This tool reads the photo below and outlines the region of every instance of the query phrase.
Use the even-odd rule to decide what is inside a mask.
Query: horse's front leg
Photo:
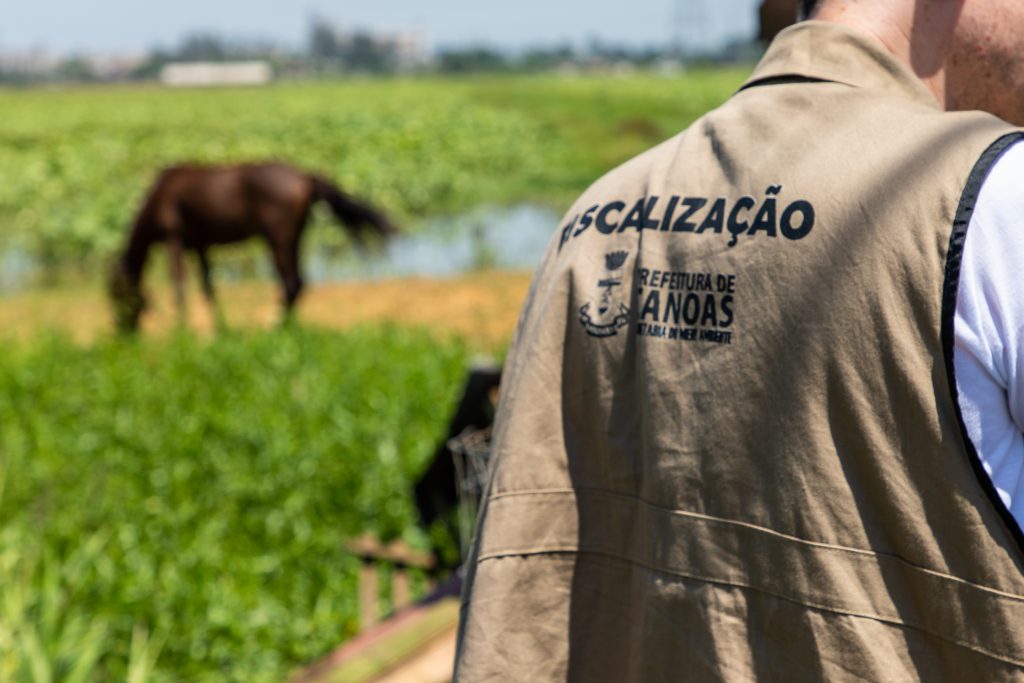
[[[187,321],[187,313],[184,287],[185,281],[184,247],[180,238],[170,237],[167,242],[170,270],[172,278],[179,325],[185,325]]]

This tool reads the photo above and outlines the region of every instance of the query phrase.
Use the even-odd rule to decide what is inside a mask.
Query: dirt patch
[[[446,279],[411,278],[366,282],[317,284],[309,287],[300,301],[297,317],[301,322],[337,328],[380,323],[426,327],[460,336],[482,350],[495,350],[506,344],[511,335],[530,281],[530,273],[497,271]],[[29,339],[43,331],[60,331],[84,343],[112,333],[112,318],[103,290],[97,286],[29,292],[0,300],[0,336]],[[280,313],[278,288],[269,283],[226,283],[218,286],[218,295],[229,328],[267,328],[277,324]],[[169,287],[163,285],[149,288],[150,308],[144,318],[143,331],[148,335],[164,333],[178,325]],[[206,333],[214,331],[214,318],[195,287],[188,292],[188,327]]]
[[[641,117],[634,117],[622,120],[618,125],[619,132],[628,135],[632,135],[642,139],[651,140],[660,140],[663,136],[661,129],[658,124],[650,119]]]

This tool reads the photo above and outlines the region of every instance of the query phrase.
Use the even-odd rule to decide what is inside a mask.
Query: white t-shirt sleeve
[[[954,325],[954,360],[959,402],[968,435],[976,448],[983,467],[990,476],[1000,496],[1020,525],[1024,528],[1024,144],[1015,144],[997,161],[983,185],[967,231],[961,268]]]

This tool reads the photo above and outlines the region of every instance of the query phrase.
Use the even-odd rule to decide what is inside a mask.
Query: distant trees
[[[97,80],[96,76],[90,64],[79,56],[74,56],[60,62],[56,69],[56,76],[58,80],[80,82],[87,82]]]
[[[203,33],[186,36],[173,55],[176,60],[185,61],[211,61],[215,62],[227,60],[235,50],[230,47],[226,40],[214,34]]]
[[[576,61],[577,55],[571,46],[564,45],[551,48],[531,48],[522,55],[520,62],[523,68],[529,71],[543,71],[557,68]]]
[[[0,57],[0,84],[9,85],[27,85],[39,82],[92,82],[100,79],[94,66],[85,56],[73,55],[62,58],[53,57],[43,51],[12,57]]]
[[[269,61],[274,64],[287,60],[287,55],[271,43],[264,41],[231,40],[206,31],[187,35],[173,48],[158,47],[151,49],[147,56],[131,71],[130,77],[136,79],[154,79],[167,64],[178,62],[216,62],[258,60]]]
[[[553,70],[565,67],[598,69],[623,64],[641,67],[649,67],[670,58],[669,50],[655,47],[645,48],[633,48],[592,40],[585,49],[579,50],[569,45],[558,45],[550,47],[534,47],[517,54],[511,54],[485,46],[475,46],[445,49],[438,53],[435,63],[436,70],[445,73],[500,72],[536,72]]]
[[[671,46],[629,47],[592,38],[583,48],[567,44],[539,47],[513,52],[486,45],[448,46],[430,55],[422,38],[414,32],[385,34],[362,30],[346,30],[322,17],[314,16],[310,19],[303,45],[287,49],[268,41],[230,39],[212,32],[198,32],[184,36],[176,45],[155,47],[142,57],[102,57],[87,55],[55,58],[43,53],[24,55],[0,55],[0,83],[27,83],[43,81],[78,81],[144,79],[156,78],[167,64],[175,62],[215,62],[257,60],[268,62],[277,74],[297,78],[350,73],[385,74],[434,71],[454,74],[510,72],[536,72],[560,69],[657,68],[677,63],[678,53]],[[750,40],[725,46],[718,53],[701,56],[701,62],[740,60],[749,61],[758,58],[757,43]],[[795,0],[777,0],[792,4]]]
[[[308,52],[312,59],[326,61],[340,59],[342,50],[336,28],[331,24],[320,18],[314,18],[310,24],[308,38]]]
[[[411,55],[400,37],[375,35],[365,31],[346,32],[339,29],[329,22],[319,17],[315,17],[311,20],[307,41],[307,53],[311,60],[315,69],[319,71],[350,71],[370,73],[392,73],[409,64]]]
[[[459,49],[450,49],[439,52],[436,65],[439,71],[449,73],[496,72],[508,70],[510,66],[508,58],[503,54],[492,48],[479,46]]]

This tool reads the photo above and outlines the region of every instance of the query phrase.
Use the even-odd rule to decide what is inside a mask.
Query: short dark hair
[[[818,4],[819,0],[800,0],[799,7],[799,19],[803,20],[808,18]]]

